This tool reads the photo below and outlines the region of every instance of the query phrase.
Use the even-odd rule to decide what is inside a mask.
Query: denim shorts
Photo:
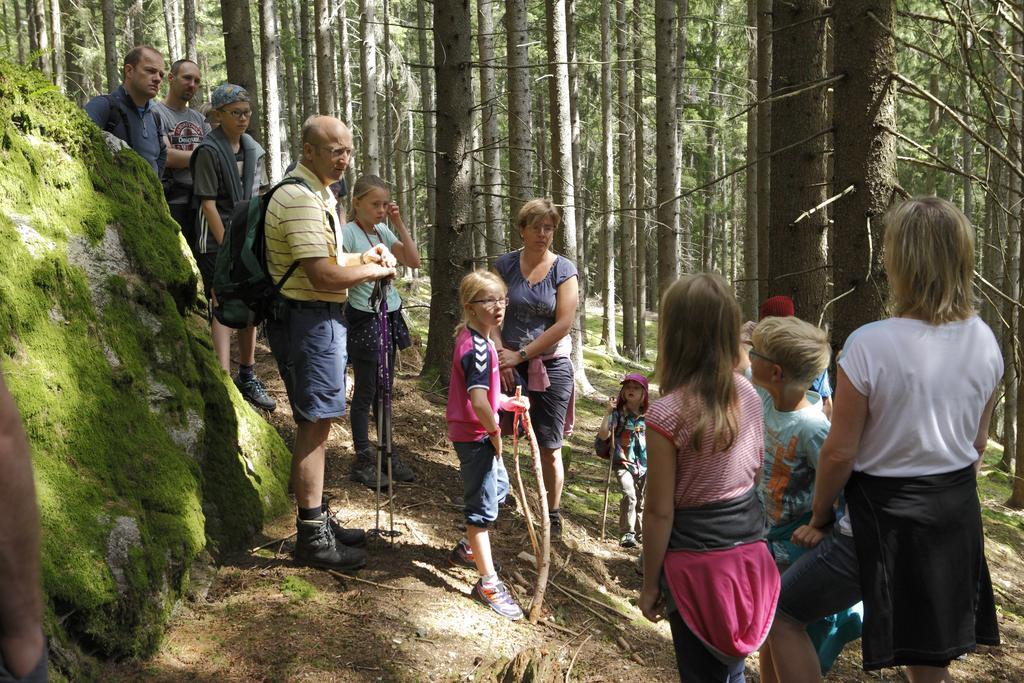
[[[777,610],[793,621],[806,625],[851,607],[861,600],[859,570],[854,539],[839,532],[837,527],[814,548],[801,556],[782,576],[781,590]]]
[[[544,391],[527,391],[529,363],[522,363],[516,367],[516,381],[523,389],[523,394],[528,395],[530,402],[530,420],[540,448],[555,449],[561,448],[563,442],[565,421],[574,386],[574,367],[569,357],[558,357],[543,361],[551,385]],[[502,412],[502,432],[511,434],[513,421],[512,413]]]
[[[296,308],[283,304],[275,305],[274,314],[266,321],[266,334],[289,398],[294,419],[298,422],[314,422],[343,416],[345,411],[346,330],[341,313],[341,304],[332,304],[317,308]]]
[[[486,528],[498,519],[499,504],[503,503],[509,491],[509,480],[507,472],[501,459],[495,456],[495,450],[489,438],[476,442],[455,442],[454,446],[460,461],[460,471],[463,481],[464,491],[463,495],[466,524],[481,528]]]

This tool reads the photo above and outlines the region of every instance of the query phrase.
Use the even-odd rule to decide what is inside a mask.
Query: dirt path
[[[253,545],[274,541],[262,550],[233,556],[215,572],[207,595],[180,605],[160,652],[151,660],[108,665],[106,681],[471,681],[526,647],[542,647],[567,664],[573,659],[572,681],[676,681],[673,651],[667,625],[646,623],[632,602],[642,583],[634,565],[639,552],[620,549],[614,540],[597,540],[598,519],[585,503],[589,492],[604,490],[600,465],[576,452],[566,477],[578,485],[567,497],[567,543],[557,547],[552,571],[555,584],[590,598],[572,599],[550,586],[546,603],[550,620],[539,626],[509,623],[469,599],[475,572],[448,566],[447,552],[462,533],[461,490],[457,461],[445,437],[443,393],[420,390],[412,376],[415,366],[400,369],[395,395],[394,428],[396,447],[417,474],[417,482],[397,489],[394,521],[401,535],[393,542],[373,540],[367,567],[351,578],[294,565],[290,556],[295,522],[290,515],[274,521]],[[1022,565],[1020,520],[1011,517],[988,544],[1001,610],[1004,646],[953,664],[958,681],[1024,681],[1024,594],[1019,577]],[[373,491],[347,480],[352,447],[346,422],[333,428],[329,445],[326,487],[346,526],[373,527],[375,514]],[[530,565],[515,556],[530,546],[520,512],[506,510],[494,536],[495,556],[524,604],[529,598]],[[859,648],[847,647],[829,680],[905,680],[899,670],[869,677],[859,670]],[[294,432],[281,383],[270,381],[267,386],[281,406],[271,418],[289,444]],[[597,429],[596,413],[585,413],[578,433],[589,437]],[[260,353],[260,376],[277,378],[266,353]],[[757,681],[756,660],[748,660],[748,680]]]

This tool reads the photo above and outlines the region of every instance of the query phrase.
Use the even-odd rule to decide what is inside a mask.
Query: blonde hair
[[[806,389],[827,367],[830,357],[830,352],[827,333],[822,329],[795,317],[765,317],[753,330],[752,339],[755,349],[770,358],[782,368],[784,378],[787,383]]]
[[[507,293],[507,288],[503,279],[492,271],[480,270],[474,270],[467,273],[460,282],[459,289],[459,301],[462,312],[462,321],[456,326],[455,333],[456,337],[469,323],[468,306],[478,295],[482,291],[489,288],[493,288],[501,292],[502,297]]]
[[[971,317],[975,312],[972,298],[974,259],[974,231],[965,215],[952,203],[936,197],[921,197],[905,201],[890,210],[885,216],[884,262],[892,293],[896,315],[920,318],[932,324],[941,324]]]
[[[658,356],[655,374],[662,393],[666,395],[684,386],[691,388],[703,402],[700,420],[693,430],[690,444],[698,452],[709,429],[713,435],[715,452],[729,450],[737,433],[738,400],[733,371],[739,360],[740,308],[733,293],[724,279],[716,273],[700,273],[684,276],[672,284],[663,295],[660,306]]]
[[[385,180],[375,175],[368,174],[359,177],[355,183],[352,192],[352,197],[354,201],[360,199],[374,189],[381,189],[390,195],[390,188]]]
[[[525,203],[520,210],[517,217],[516,224],[520,230],[530,227],[549,217],[554,220],[556,227],[560,222],[560,214],[558,210],[550,200],[546,198],[536,198]]]

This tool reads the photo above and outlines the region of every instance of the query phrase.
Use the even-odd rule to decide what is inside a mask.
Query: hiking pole
[[[388,328],[386,294],[387,283],[379,280],[375,285],[371,303],[377,311],[378,319],[378,362],[376,408],[376,420],[377,432],[375,506],[376,510],[375,527],[368,532],[378,537],[388,537],[393,544],[393,538],[400,534],[394,530],[392,464],[391,459],[390,420],[390,375],[388,364],[390,349],[390,332]],[[380,502],[382,466],[385,455],[387,459],[388,489],[388,500],[390,516],[390,530],[382,529],[380,523],[381,506]]]
[[[542,541],[541,552],[537,559],[537,580],[530,608],[528,619],[531,623],[536,624],[541,616],[541,610],[550,568],[551,544],[551,528],[547,498],[547,493],[543,475],[541,456],[539,445],[531,423],[529,412],[525,410],[522,415],[530,450],[532,455],[537,483],[540,506],[541,518]]]
[[[601,521],[600,536],[602,542],[606,537],[606,523],[609,499],[610,483],[613,469],[614,457],[614,453],[609,453],[609,464],[606,479],[604,494],[603,508]]]
[[[528,532],[535,559],[535,569],[539,570],[540,556],[540,550],[534,527],[529,501],[527,497],[521,473],[519,458],[519,432],[522,413],[518,410],[514,411],[513,429],[513,453],[517,488],[521,499]],[[516,388],[515,398],[521,398],[521,387]]]

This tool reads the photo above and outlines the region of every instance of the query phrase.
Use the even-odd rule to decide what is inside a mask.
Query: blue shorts
[[[851,607],[861,600],[861,591],[857,558],[854,539],[839,532],[837,527],[816,546],[799,557],[791,567],[783,574],[777,610],[793,621],[807,625]]]
[[[274,314],[266,321],[266,332],[270,346],[282,377],[296,422],[313,422],[341,417],[345,414],[346,331],[341,310],[343,304],[314,302],[307,307],[297,307],[282,302],[274,306]]]
[[[455,442],[454,446],[460,461],[460,473],[462,477],[464,489],[463,497],[464,505],[464,513],[467,524],[480,528],[486,528],[497,520],[499,504],[503,503],[509,493],[509,477],[501,459],[495,457],[495,450],[489,438],[476,442]]]

